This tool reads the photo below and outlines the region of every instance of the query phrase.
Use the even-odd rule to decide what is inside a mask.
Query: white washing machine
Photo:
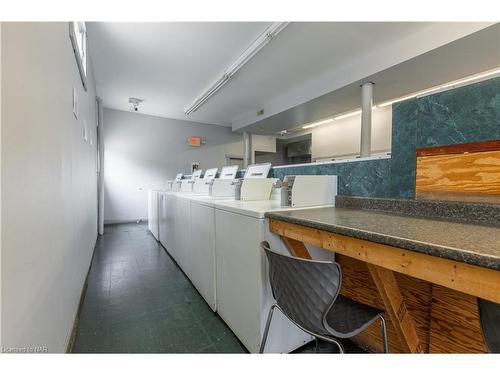
[[[166,186],[170,185],[170,189],[159,194],[158,207],[158,218],[159,226],[158,224],[159,241],[171,256],[175,258],[174,254],[175,250],[175,222],[176,196],[179,191],[182,184],[183,173],[176,174],[176,179],[172,181]]]
[[[160,191],[156,190],[148,190],[148,228],[155,238],[157,240],[159,240],[159,199]]]
[[[215,202],[228,201],[234,201],[235,188],[234,179],[238,170],[238,166],[230,166],[222,168],[219,178],[213,181],[211,192],[215,195],[194,195],[190,197],[190,201],[191,209],[190,213],[191,251],[191,281],[213,311],[216,311],[216,273],[215,250],[215,210],[214,206]]]
[[[175,221],[176,199],[176,193],[172,191],[163,192],[160,196],[159,211],[159,232],[160,242],[170,255],[175,259]]]
[[[190,270],[188,264],[190,245],[190,233],[189,229],[190,215],[190,206],[188,197],[192,194],[193,186],[196,180],[199,179],[202,172],[201,170],[197,170],[188,178],[180,180],[178,185],[180,185],[179,190],[167,194],[166,201],[164,205],[166,219],[165,220],[165,231],[166,237],[163,245],[184,272],[189,276]]]
[[[153,207],[152,209],[153,201],[153,190],[148,190],[148,203],[147,201],[148,207],[148,227],[149,231],[152,231],[153,211]]]
[[[279,237],[270,234],[267,219],[263,218],[266,212],[305,208],[283,208],[280,199],[264,201],[246,201],[220,202],[215,204],[216,280],[217,312],[250,352],[254,353],[259,351],[263,332],[270,307],[273,302],[272,294],[269,284],[267,261],[264,253],[260,246],[260,241],[267,240],[273,249],[289,253]],[[288,353],[311,341],[312,337],[299,329],[280,312],[276,310],[272,321],[265,352],[278,353]],[[335,259],[332,253],[308,246],[314,259]],[[330,204],[319,207],[334,206]]]
[[[183,173],[178,173],[174,180],[168,182],[166,186],[170,185],[170,189],[161,193],[159,199],[158,203],[159,241],[172,257],[175,250],[174,240],[175,242],[175,230],[174,226],[175,222],[175,208],[176,204],[175,197],[180,190],[183,179]]]
[[[215,202],[234,201],[234,197],[191,197],[191,198],[191,238],[192,272],[191,281],[213,311],[217,311],[216,298],[216,262],[215,223]]]
[[[166,233],[165,234],[166,224],[166,211],[165,209],[166,197],[168,193],[167,191],[162,191],[164,192],[159,192],[158,197],[158,234],[159,240],[162,246],[165,241]]]

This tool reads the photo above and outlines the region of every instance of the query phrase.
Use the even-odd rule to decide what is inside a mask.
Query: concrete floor
[[[184,274],[148,230],[146,224],[122,224],[106,226],[104,235],[99,237],[88,277],[88,285],[81,309],[73,347],[73,353],[246,353],[247,351],[218,315],[211,310]],[[323,353],[333,353],[338,350],[330,344],[323,342],[320,347]],[[363,352],[359,348],[347,341],[343,341],[347,352]],[[296,351],[300,353],[314,352],[314,344],[310,344]]]

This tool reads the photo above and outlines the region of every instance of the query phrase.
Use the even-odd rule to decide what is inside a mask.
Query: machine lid
[[[202,173],[202,171],[203,170],[199,169],[195,171],[194,171],[191,176],[191,180],[194,180],[199,179]]]
[[[269,172],[271,167],[271,163],[262,163],[258,164],[254,164],[247,167],[244,177],[244,179],[251,178],[267,178]]]
[[[231,165],[233,166],[228,166],[222,167],[219,179],[235,179],[239,166],[237,165]]]
[[[266,212],[275,211],[282,211],[281,202],[274,200],[258,200],[256,201],[223,201],[215,202],[215,208],[221,211],[231,212],[245,216],[251,217],[259,219],[263,219]]]
[[[215,178],[218,171],[218,168],[211,168],[206,171],[204,176],[203,179],[213,179]]]

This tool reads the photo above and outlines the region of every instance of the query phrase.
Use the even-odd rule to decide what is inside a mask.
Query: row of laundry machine
[[[219,172],[217,168],[207,170],[203,176],[200,169],[189,176],[178,174],[174,180],[168,182],[166,191],[150,190],[148,197],[148,225],[151,232],[180,267],[213,311],[217,312],[249,352],[258,352],[269,309],[273,302],[269,281],[266,257],[260,246],[260,241],[267,240],[274,249],[288,253],[287,249],[279,237],[270,234],[265,212],[334,205],[337,188],[337,176],[328,175],[316,176],[287,176],[281,181],[275,178],[267,178],[272,164],[253,164],[247,168],[242,178],[236,178],[238,166],[225,166]],[[310,341],[312,337],[299,329],[280,313],[276,312],[273,317],[265,352],[290,352]],[[331,259],[334,254],[308,246],[314,258]]]

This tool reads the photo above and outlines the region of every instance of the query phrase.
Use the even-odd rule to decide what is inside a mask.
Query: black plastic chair
[[[500,353],[500,304],[499,304],[481,299],[478,298],[478,305],[480,317],[481,327],[483,338],[488,349],[489,353]]]
[[[264,241],[261,245],[265,252],[269,263],[269,275],[272,292],[276,303],[271,306],[267,320],[259,352],[263,354],[269,331],[274,309],[277,308],[299,328],[313,336],[316,340],[321,339],[337,345],[342,354],[344,350],[338,338],[351,338],[364,330],[379,318],[384,345],[384,352],[388,354],[388,348],[386,324],[382,311],[346,298],[339,294],[342,277],[341,268],[338,263],[329,261],[319,261],[304,259],[278,253],[271,250],[268,243]]]

